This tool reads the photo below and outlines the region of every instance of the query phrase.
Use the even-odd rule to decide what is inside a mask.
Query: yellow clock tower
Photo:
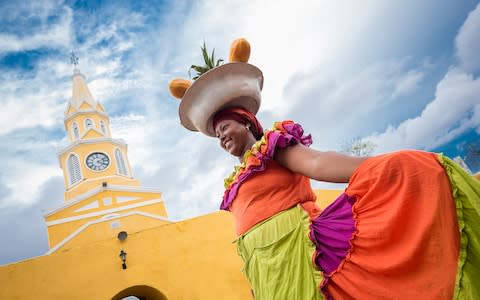
[[[59,165],[63,171],[65,188],[65,203],[58,208],[47,212],[44,216],[48,227],[49,243],[50,251],[54,251],[68,243],[81,243],[112,236],[112,233],[119,232],[126,227],[130,230],[140,230],[168,222],[165,207],[159,191],[140,187],[139,181],[133,177],[128,158],[127,145],[123,140],[111,138],[109,118],[102,104],[94,99],[86,83],[85,77],[78,69],[75,64],[73,75],[72,97],[69,101],[64,115],[64,122],[69,144],[58,152]],[[81,234],[99,224],[105,225],[102,230],[95,230],[95,234],[89,234],[82,238]]]

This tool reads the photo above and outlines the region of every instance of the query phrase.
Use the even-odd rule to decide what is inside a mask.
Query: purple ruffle
[[[225,192],[220,208],[223,210],[229,210],[229,208],[236,196],[239,188],[243,182],[253,174],[257,172],[261,172],[265,170],[267,161],[274,158],[276,148],[284,148],[299,143],[309,147],[312,143],[311,135],[304,136],[304,131],[301,125],[293,122],[282,122],[281,124],[284,130],[280,129],[276,130],[266,131],[264,135],[266,139],[267,149],[263,151],[259,151],[254,154],[261,164],[247,166],[245,171],[238,176],[237,178]]]
[[[352,207],[356,199],[343,193],[320,214],[317,218],[312,221],[311,226],[310,237],[316,246],[316,251],[314,259],[315,264],[323,271],[325,277],[321,287],[323,293],[328,297],[326,291],[326,287],[329,278],[338,268],[342,262],[347,256],[351,248],[350,242],[355,232],[355,222]]]
[[[310,235],[316,246],[317,251],[315,259],[315,263],[327,274],[329,274],[336,270],[340,263],[346,256],[350,248],[350,241],[355,230],[355,225],[352,208],[355,199],[345,194],[341,195],[320,214],[317,218],[312,221]]]
[[[311,135],[303,136],[304,132],[302,126],[296,123],[292,123],[283,125],[285,131],[273,131],[266,135],[268,138],[267,148],[266,153],[266,157],[271,160],[274,156],[275,150],[278,148],[282,149],[295,144],[299,143],[309,147],[312,143]]]

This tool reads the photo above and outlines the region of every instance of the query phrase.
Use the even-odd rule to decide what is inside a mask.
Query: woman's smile
[[[226,137],[223,143],[223,148],[228,149],[228,145],[232,144],[230,143],[232,140],[232,139],[227,137],[227,139]]]

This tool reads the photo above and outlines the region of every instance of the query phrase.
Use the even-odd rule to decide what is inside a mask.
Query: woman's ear
[[[178,78],[170,81],[168,85],[171,95],[180,100],[182,99],[187,90],[192,84],[193,83],[189,80]]]

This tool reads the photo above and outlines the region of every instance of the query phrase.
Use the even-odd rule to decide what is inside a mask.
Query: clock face
[[[96,152],[89,155],[86,160],[86,163],[89,168],[94,171],[101,171],[107,168],[110,162],[108,156],[105,154],[100,152]]]

